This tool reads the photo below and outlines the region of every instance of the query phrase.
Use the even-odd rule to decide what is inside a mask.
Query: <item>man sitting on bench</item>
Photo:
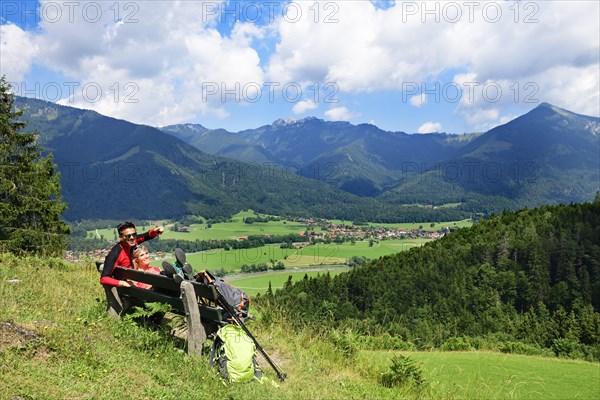
[[[163,233],[164,229],[161,227],[154,228],[143,234],[137,234],[135,226],[132,222],[127,221],[118,225],[117,229],[119,236],[119,241],[111,250],[106,257],[104,262],[104,266],[101,274],[100,283],[104,285],[119,287],[131,287],[132,285],[128,282],[123,280],[119,280],[112,277],[114,267],[118,265],[124,267],[133,268],[133,252],[138,244],[156,237]]]

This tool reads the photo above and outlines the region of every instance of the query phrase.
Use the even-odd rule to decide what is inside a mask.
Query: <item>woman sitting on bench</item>
[[[148,273],[160,274],[161,270],[157,267],[149,265],[150,259],[150,255],[148,250],[144,245],[139,245],[133,252],[133,268],[137,270],[141,270]],[[136,282],[131,280],[130,283],[140,288],[147,289],[152,289],[152,285],[139,282]]]

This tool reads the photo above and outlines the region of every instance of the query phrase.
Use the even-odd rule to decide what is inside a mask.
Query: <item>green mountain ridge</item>
[[[16,97],[14,106],[24,111],[23,120],[30,122],[25,131],[38,130],[41,147],[52,153],[62,175],[61,181],[63,198],[69,207],[64,215],[67,220],[74,221],[85,219],[147,219],[176,218],[190,214],[210,217],[231,215],[241,210],[251,208],[259,212],[283,215],[318,216],[333,218],[370,220],[429,219],[421,210],[394,207],[369,198],[360,198],[334,188],[324,183],[302,177],[288,170],[276,168],[271,165],[247,164],[231,159],[210,155],[178,139],[155,128],[103,116],[95,112],[63,106],[39,100]],[[455,220],[465,218],[469,214],[453,211],[440,212],[436,219]]]
[[[363,196],[370,196],[380,193],[400,179],[404,169],[410,169],[413,164],[429,163],[439,159],[439,152],[450,151],[463,144],[465,139],[456,141],[456,135],[437,134],[423,135],[411,135],[401,132],[385,132],[373,125],[367,124],[353,125],[347,122],[328,122],[312,117],[293,121],[276,121],[271,125],[264,126],[256,129],[230,133],[225,137],[215,132],[210,131],[196,137],[195,145],[213,154],[226,155],[240,160],[259,162],[265,159],[277,162],[281,165],[293,165],[299,174],[313,179],[322,180],[351,193]],[[225,154],[221,149],[227,146],[227,141],[243,146],[239,139],[244,140],[248,148],[260,148],[266,156],[254,159],[242,158],[234,153]],[[364,182],[368,187],[367,192],[354,187],[354,182]],[[218,141],[220,149],[213,153],[210,148],[213,141]],[[356,159],[367,161],[367,164],[357,163]]]
[[[385,201],[407,201],[409,193],[418,198],[418,192],[434,192],[437,188],[450,184],[456,187],[465,194],[476,193],[482,196],[497,196],[512,201],[511,208],[532,207],[537,205],[589,201],[600,188],[600,119],[576,114],[548,104],[543,103],[528,113],[475,138],[464,146],[455,156],[442,161],[434,167],[420,175],[408,179],[381,197]],[[418,185],[410,181],[417,180]]]
[[[228,215],[250,207],[260,212],[387,222],[464,219],[476,213],[488,214],[506,209],[591,200],[600,187],[600,119],[576,114],[545,103],[524,115],[484,133],[464,135],[434,134],[420,135],[383,131],[371,124],[353,125],[347,122],[328,122],[315,118],[288,121],[280,120],[266,126],[234,133],[221,129],[211,130],[195,123],[156,128],[107,117],[97,113],[33,99],[17,97],[15,105],[24,109],[29,131],[38,129],[41,147],[53,153],[62,175],[63,196],[69,207],[65,215],[68,220],[96,218],[110,219],[133,218],[153,219],[195,214],[207,216]],[[461,203],[457,208],[425,214],[422,204],[442,205],[447,203]],[[413,208],[400,206],[415,203]]]
[[[211,142],[219,142],[218,154],[225,155],[223,151],[231,142],[236,150],[227,152],[227,156],[249,162],[274,162],[285,166],[292,165],[299,175],[325,182],[344,191],[361,196],[375,197],[386,203],[402,203],[441,204],[451,202],[462,202],[464,210],[484,210],[500,210],[506,207],[514,209],[525,206],[591,200],[600,186],[600,122],[599,118],[577,114],[546,103],[542,103],[528,113],[487,132],[462,135],[442,134],[408,134],[401,132],[387,132],[369,124],[353,125],[347,122],[327,122],[313,117],[289,121],[280,120],[266,126],[223,135],[206,131],[194,142],[211,153]]]

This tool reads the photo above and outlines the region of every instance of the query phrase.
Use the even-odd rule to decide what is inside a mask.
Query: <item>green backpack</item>
[[[255,354],[256,347],[254,343],[243,330],[239,325],[229,324],[219,329],[213,342],[211,350],[209,366],[212,367],[215,362],[219,370],[220,375],[226,380],[230,382],[246,382],[250,381],[254,378],[260,379],[262,374],[257,365]]]

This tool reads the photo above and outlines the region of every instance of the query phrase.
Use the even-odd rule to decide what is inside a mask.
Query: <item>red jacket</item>
[[[133,264],[133,258],[132,254],[135,247],[131,248],[127,248],[120,242],[114,246],[106,257],[104,263],[104,265],[100,280],[101,284],[105,285],[119,287],[119,280],[112,277],[113,271],[115,266],[119,266],[128,268],[132,268]],[[136,236],[136,245],[148,240],[152,239],[158,235],[154,230]]]

